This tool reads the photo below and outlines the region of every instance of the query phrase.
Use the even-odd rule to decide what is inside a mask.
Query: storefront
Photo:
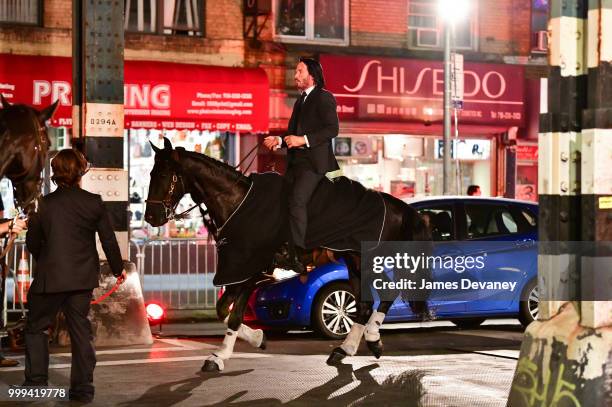
[[[514,198],[519,199],[537,202],[538,198],[538,146],[537,142],[519,142],[516,147],[515,151],[516,157],[516,180]]]
[[[441,61],[432,61],[378,57],[321,55],[320,60],[325,74],[326,86],[337,98],[341,132],[335,143],[335,151],[344,174],[361,182],[367,186],[403,197],[442,194],[443,129],[442,125],[443,67]],[[511,127],[524,127],[524,68],[517,66],[466,62],[464,69],[464,107],[458,113],[458,132],[452,129],[453,141],[451,147],[454,169],[454,183],[457,193],[464,194],[470,184],[480,185],[483,195],[496,196],[504,193],[503,157],[505,148],[504,136]]]
[[[153,158],[149,140],[159,146],[163,145],[162,137],[168,137],[175,146],[180,146],[189,150],[205,152],[214,157],[232,162],[239,155],[237,139],[241,135],[264,133],[268,131],[269,84],[264,70],[254,69],[167,63],[152,61],[126,61],[124,68],[124,83],[125,134],[129,141],[126,145],[125,165],[130,171],[130,207],[132,214],[132,226],[137,235],[148,236],[151,232],[169,235],[193,236],[203,229],[199,220],[186,220],[183,224],[160,230],[150,230],[143,221],[144,202],[148,189],[149,173],[153,165]],[[10,103],[24,103],[41,108],[59,99],[60,105],[51,123],[50,135],[56,149],[68,148],[71,135],[72,119],[72,58],[59,57],[0,55],[0,91]],[[10,207],[12,200],[7,181],[3,181],[3,202]],[[191,202],[186,197],[179,206],[186,207]]]

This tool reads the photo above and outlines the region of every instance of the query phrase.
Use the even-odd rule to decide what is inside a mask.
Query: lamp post
[[[443,151],[443,191],[444,195],[448,195],[452,194],[451,162],[451,81],[451,37],[455,23],[467,15],[468,7],[468,0],[438,0],[438,12],[444,23],[444,83],[443,106],[444,110],[443,121],[443,140],[444,144]]]

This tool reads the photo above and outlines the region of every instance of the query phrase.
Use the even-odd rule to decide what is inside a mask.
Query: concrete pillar
[[[507,406],[612,406],[612,390],[610,380],[612,368],[612,298],[611,284],[612,258],[599,248],[595,250],[595,242],[612,239],[612,196],[608,205],[607,197],[612,195],[612,136],[611,129],[612,72],[608,50],[612,41],[612,0],[552,0],[549,27],[550,40],[549,59],[551,67],[548,83],[548,113],[541,115],[539,180],[540,200],[538,278],[541,298],[550,299],[541,303],[540,318],[527,327]]]

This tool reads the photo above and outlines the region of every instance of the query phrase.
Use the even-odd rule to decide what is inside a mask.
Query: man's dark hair
[[[476,193],[480,188],[480,186],[478,185],[470,185],[467,190],[467,195],[470,196]]]
[[[300,57],[299,61],[305,64],[307,68],[308,72],[313,78],[315,82],[316,86],[321,87],[321,88],[325,86],[325,82],[322,67],[319,62],[312,58]]]

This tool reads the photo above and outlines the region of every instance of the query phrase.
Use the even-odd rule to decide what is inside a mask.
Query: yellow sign
[[[599,200],[599,209],[612,209],[612,197],[608,196],[609,197],[600,197]]]

